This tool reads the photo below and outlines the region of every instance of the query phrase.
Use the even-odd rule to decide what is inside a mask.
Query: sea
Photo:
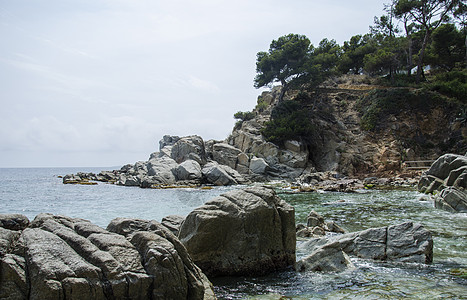
[[[321,192],[305,193],[294,193],[291,189],[278,185],[276,189],[279,196],[295,208],[297,223],[306,223],[306,217],[311,210],[318,212],[327,220],[334,221],[349,232],[390,225],[411,221],[420,223],[432,232],[434,243],[434,263],[428,264],[380,262],[356,258],[351,259],[356,268],[338,273],[305,272],[301,273],[288,270],[261,277],[227,277],[211,279],[218,299],[467,299],[467,213],[451,213],[434,208],[433,203],[415,190],[362,190],[356,193]],[[11,213],[20,213],[32,220],[40,213],[51,213],[86,219],[104,228],[113,218],[126,217],[161,221],[163,217],[170,215],[185,215],[208,200],[240,186],[218,187],[208,190],[194,188],[182,189],[145,189],[102,183],[95,185],[63,185],[61,176],[82,171],[97,173],[110,168],[0,168],[0,214]],[[299,246],[306,240],[297,239],[297,259],[306,255]]]

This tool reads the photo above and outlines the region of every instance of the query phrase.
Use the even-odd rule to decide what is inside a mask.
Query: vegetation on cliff
[[[370,92],[362,93],[356,107],[360,115],[360,128],[367,131],[378,131],[389,117],[407,113],[425,113],[439,107],[448,112],[452,122],[464,119],[467,109],[467,7],[463,1],[454,0],[438,1],[393,0],[388,3],[382,16],[376,17],[369,33],[352,37],[341,46],[335,40],[324,39],[315,47],[305,35],[289,34],[272,41],[269,50],[257,53],[255,87],[272,86],[276,83],[280,83],[282,87],[278,102],[270,110],[270,120],[266,122],[261,132],[267,141],[280,145],[291,139],[311,144],[314,137],[319,137],[319,128],[313,120],[319,113],[323,118],[323,108],[318,112],[316,102],[322,102],[321,91],[330,87],[327,84],[330,79],[349,74],[366,74],[377,88]],[[242,122],[252,117],[251,112],[239,112],[234,116]],[[253,112],[260,113],[266,108],[262,107]],[[464,128],[467,122],[458,122]],[[282,101],[286,93],[288,101]]]

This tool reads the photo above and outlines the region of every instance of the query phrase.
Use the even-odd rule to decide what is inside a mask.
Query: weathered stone
[[[162,156],[164,157],[155,158],[148,161],[147,166],[148,172],[146,173],[150,176],[156,176],[160,183],[167,184],[173,184],[176,180],[174,173],[174,171],[179,167],[176,161],[166,156]]]
[[[0,257],[4,256],[6,254],[11,252],[14,246],[15,242],[19,239],[20,235],[20,231],[11,230],[0,227]]]
[[[250,162],[250,166],[249,167],[251,171],[252,172],[258,174],[266,174],[267,170],[268,172],[269,166],[267,162],[262,158],[253,157]]]
[[[189,159],[194,160],[200,164],[200,165],[204,165],[207,161],[203,139],[200,136],[195,135],[191,136],[185,137],[179,139],[173,146],[171,152],[171,158],[175,160],[177,163],[181,163],[184,161]]]
[[[159,142],[159,149],[161,150],[166,147],[169,146],[173,146],[176,142],[180,140],[180,137],[176,136],[164,135],[162,139]]]
[[[0,299],[215,299],[212,287],[204,274],[194,265],[180,241],[164,227],[156,222],[128,221],[129,227],[120,226],[120,233],[109,232],[85,220],[40,213],[28,227],[21,231],[13,231],[0,227],[0,240],[4,239],[9,244],[2,249],[7,251],[0,256]],[[143,222],[142,230],[137,230],[137,226],[131,226]]]
[[[141,253],[143,262],[148,273],[152,275],[154,279],[154,289],[152,295],[152,299],[215,299],[211,284],[207,278],[197,266],[193,262],[186,249],[176,236],[161,224],[153,220],[152,221],[137,219],[118,218],[111,221],[107,228],[110,231],[126,236],[138,250]]]
[[[307,251],[311,253],[327,245],[340,249],[347,254],[363,258],[379,260],[386,260],[406,262],[431,263],[433,258],[433,243],[431,233],[421,225],[410,222],[400,224],[387,227],[372,228],[358,232],[313,239],[303,244],[303,248]]]
[[[235,169],[237,165],[237,158],[240,153],[242,153],[241,150],[230,145],[225,143],[218,143],[213,146],[213,160],[217,161],[219,164],[226,165],[232,168],[233,169]]]
[[[176,180],[180,181],[181,180],[201,180],[202,176],[201,167],[199,163],[193,160],[187,160],[183,162],[174,170],[174,172]]]
[[[292,265],[295,261],[295,232],[294,209],[275,195],[272,189],[260,187],[253,187],[242,190],[234,190],[213,199],[191,212],[184,221],[180,229],[179,238],[186,247],[195,262],[206,274],[214,276],[227,275],[244,275],[265,274]]]
[[[300,260],[296,264],[296,270],[301,272],[306,271],[335,272],[341,272],[345,270],[350,268],[354,268],[354,266],[350,260],[349,256],[341,250],[338,243],[332,244],[326,244],[325,246],[318,248],[313,252],[311,254]]]
[[[202,170],[202,173],[208,183],[221,186],[228,185],[233,185],[242,183],[246,183],[246,180],[235,170],[227,166],[221,165],[215,162],[210,162],[205,165]]]
[[[176,236],[178,236],[179,230],[181,225],[185,219],[185,217],[177,215],[172,215],[164,217],[161,221],[161,224],[167,228],[169,230]]]
[[[297,141],[293,140],[289,140],[284,143],[285,150],[286,149],[290,151],[298,153],[301,152],[303,147],[301,143]]]
[[[0,227],[11,230],[22,230],[28,227],[29,225],[29,220],[26,216],[19,214],[0,214]]]
[[[467,212],[467,192],[464,190],[460,190],[453,187],[449,187],[442,190],[439,194],[435,195],[434,199],[435,203],[435,207],[443,209],[452,212]]]
[[[11,254],[7,254],[0,258],[0,299],[28,299],[28,286],[26,274],[26,266],[25,259],[17,255]]]
[[[316,212],[312,210],[308,215],[307,218],[307,226],[309,227],[313,227],[317,226],[322,227],[324,228],[325,224],[324,218]]]
[[[439,191],[434,198],[435,203],[435,207],[443,209],[452,212],[463,212],[467,211],[467,193],[466,189],[467,185],[467,157],[462,155],[446,154],[436,160],[425,174],[422,175],[419,181],[418,186],[419,191],[426,193],[432,193]]]

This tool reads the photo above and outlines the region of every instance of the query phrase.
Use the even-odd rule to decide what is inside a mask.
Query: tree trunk
[[[283,100],[283,96],[284,97],[286,92],[288,88],[287,84],[285,80],[281,80],[281,84],[282,86],[278,101],[280,104]]]
[[[412,50],[413,44],[412,37],[410,33],[410,30],[407,25],[408,20],[405,17],[404,22],[404,30],[405,28],[408,44],[407,64],[407,74],[410,78],[411,74],[411,70],[413,66],[413,57],[412,59],[413,52],[413,48]]]
[[[417,66],[416,83],[419,84],[420,82],[420,78],[423,72],[423,60],[426,47],[428,43],[428,41],[430,34],[429,30],[426,30],[426,31],[423,42],[419,57]]]
[[[465,58],[465,68],[467,68],[467,35],[466,33],[465,42],[466,51]]]
[[[411,71],[413,67],[413,50],[412,46],[413,42],[411,36],[408,41],[409,42],[408,49],[408,62],[407,60],[408,66],[408,76],[411,76]]]

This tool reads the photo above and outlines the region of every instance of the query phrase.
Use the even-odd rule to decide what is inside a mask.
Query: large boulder
[[[200,181],[202,178],[201,166],[200,165],[197,161],[193,160],[190,159],[183,162],[179,165],[177,167],[174,171],[175,176],[177,180],[182,181],[187,180],[191,180]]]
[[[217,162],[209,162],[203,167],[201,171],[203,176],[208,183],[220,186],[231,185],[242,184],[247,182],[247,180],[235,170],[227,166],[218,164]]]
[[[205,164],[207,160],[204,142],[200,136],[194,135],[193,136],[189,136],[181,138],[173,144],[171,151],[171,158],[175,160],[177,163],[181,163],[189,159],[193,160],[197,162],[201,165]]]
[[[431,233],[421,225],[410,222],[406,222],[401,224],[378,228],[372,228],[357,232],[320,238],[312,239],[302,245],[302,251],[313,254],[321,249],[334,249],[336,251],[343,250],[346,254],[368,259],[423,263],[431,263],[433,258],[433,242]],[[305,257],[303,262],[298,266],[306,265],[309,258]]]
[[[154,158],[148,161],[147,166],[148,171],[146,175],[157,178],[157,180],[164,184],[173,184],[176,180],[174,173],[178,166],[177,162],[173,159],[166,156],[161,156],[163,157]]]
[[[152,225],[141,228],[134,226],[126,230],[106,230],[85,220],[47,214],[39,214],[29,226],[22,230],[14,231],[0,227],[0,240],[9,240],[8,250],[0,255],[0,298],[19,299],[215,299],[212,289],[204,274],[192,262],[182,244],[164,227],[156,222],[145,222]],[[134,222],[139,224],[144,222],[135,219]],[[108,226],[113,229],[117,226]]]
[[[429,170],[422,175],[419,181],[418,186],[419,191],[426,193],[435,193],[434,199],[435,203],[435,207],[454,212],[467,212],[467,157],[463,155],[449,154],[445,154],[437,159],[432,165]]]
[[[257,174],[266,174],[269,169],[269,166],[267,162],[262,158],[253,157],[250,162],[250,167],[249,167],[251,172]]]
[[[234,190],[212,199],[193,211],[187,216],[180,229],[179,237],[195,262],[205,273],[212,276],[231,275],[255,275],[264,274],[291,266],[295,263],[295,225],[294,208],[279,198],[272,189],[263,187],[252,187],[244,189]]]
[[[218,162],[219,164],[226,165],[232,168],[232,169],[236,169],[237,165],[237,158],[240,153],[242,153],[242,151],[228,144],[224,143],[218,143],[213,145],[213,149],[212,153],[213,157],[213,160]]]

